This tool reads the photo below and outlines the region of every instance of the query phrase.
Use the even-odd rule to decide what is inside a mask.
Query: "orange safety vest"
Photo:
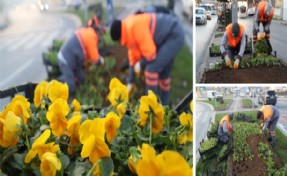
[[[228,45],[231,47],[235,48],[240,42],[244,31],[244,26],[240,24],[239,23],[240,29],[239,35],[235,38],[232,36],[232,24],[230,24],[226,27],[226,31],[228,39]]]
[[[126,46],[128,49],[129,64],[132,66],[137,62],[143,57],[144,57],[149,61],[154,60],[156,57],[156,51],[157,49],[153,39],[156,23],[156,18],[155,14],[150,14],[147,13],[143,14],[133,15],[128,17],[122,21],[121,36],[121,42],[120,40],[121,45]]]
[[[98,37],[96,33],[92,27],[85,27],[87,28],[82,28],[77,30],[75,33],[80,43],[85,59],[85,65],[88,65],[90,61],[94,63],[97,63],[99,59],[98,44]]]
[[[223,117],[220,122],[220,125],[222,128],[225,120],[227,123],[227,128],[229,131],[233,131],[233,128],[232,130],[230,120],[228,115],[227,115]]]
[[[273,8],[272,7],[272,11],[270,15],[266,18],[264,18],[264,11],[266,6],[268,2],[267,1],[263,1],[258,4],[259,16],[259,22],[266,22],[270,21],[273,17],[275,9]]]
[[[270,105],[266,105],[262,106],[260,110],[263,114],[264,118],[263,116],[263,122],[265,122],[267,118],[268,117],[272,118],[273,113],[272,108]]]

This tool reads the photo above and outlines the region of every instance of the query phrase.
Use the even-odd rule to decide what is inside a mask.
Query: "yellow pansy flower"
[[[164,167],[160,167],[163,168],[165,168],[161,171],[161,175],[168,176],[176,176],[174,175],[181,176],[191,176],[192,174],[192,169],[187,162],[179,153],[175,151],[170,151],[168,150],[163,152],[156,157],[161,159],[163,161]]]
[[[78,145],[79,141],[79,129],[81,120],[81,116],[80,113],[74,113],[73,117],[68,121],[68,124],[66,134],[70,137],[68,151],[69,154],[73,154],[74,152],[74,147],[76,147]]]
[[[140,106],[138,111],[140,116],[139,123],[140,126],[144,126],[146,123],[148,119],[151,120],[152,120],[152,132],[154,133],[158,133],[162,130],[163,126],[163,118],[165,113],[163,108],[161,104],[158,103],[157,98],[153,92],[149,90],[147,96],[142,96],[140,100]],[[151,115],[152,119],[149,119],[149,115],[150,117]]]
[[[80,141],[83,145],[83,147],[81,153],[81,157],[84,158],[89,157],[89,160],[93,163],[94,163],[99,159],[102,157],[110,157],[110,151],[106,143],[104,138],[105,132],[105,121],[99,118],[95,118],[94,120],[87,120],[82,123],[79,130],[80,140]]]
[[[193,128],[192,115],[190,114],[186,114],[184,111],[179,117],[179,118],[181,125],[186,126],[186,128],[179,134],[178,139],[178,140],[180,144],[184,144],[189,141],[190,142],[194,141],[193,140],[193,134],[192,132]]]
[[[66,101],[60,98],[58,98],[54,103],[50,105],[47,113],[46,114],[47,119],[50,123],[50,126],[52,130],[52,133],[56,136],[61,136],[66,129],[68,123],[66,117],[68,115],[69,111],[69,107]]]
[[[37,155],[37,151],[35,151],[35,147],[36,149],[37,147],[42,145],[46,143],[46,142],[49,138],[51,134],[51,133],[50,129],[46,129],[34,142],[31,149],[27,154],[24,161],[26,162],[24,163],[30,163],[31,160]]]
[[[43,81],[41,82],[37,85],[35,90],[34,93],[34,99],[33,99],[35,107],[38,108],[40,105],[43,98],[47,95],[47,91],[48,83],[47,81]]]
[[[60,160],[58,159],[56,154],[51,152],[46,152],[43,156],[41,160],[40,168],[41,174],[41,175],[46,176],[52,176],[56,175],[57,171],[58,171],[62,168]]]
[[[108,142],[110,142],[111,143],[116,136],[117,134],[117,130],[120,126],[120,119],[118,115],[113,112],[109,112],[104,119],[105,123],[105,129]]]
[[[9,106],[9,109],[14,112],[15,115],[22,118],[24,124],[27,124],[27,119],[31,117],[30,112],[30,104],[26,98],[22,95],[16,95],[12,100]]]
[[[48,96],[50,100],[52,103],[58,99],[58,98],[62,98],[62,99],[67,101],[69,93],[68,88],[68,87],[67,83],[62,83],[55,80],[51,81],[48,85]]]
[[[1,117],[0,118],[0,146],[5,147],[15,146],[17,143],[19,139],[19,138],[16,134],[19,130],[18,125],[20,125],[20,118],[13,113],[15,112],[9,111],[6,115]]]
[[[72,104],[74,111],[81,111],[81,106],[79,102],[75,99],[72,101]]]
[[[126,109],[129,97],[128,91],[127,87],[123,84],[116,78],[112,78],[111,82],[110,80],[109,88],[110,92],[109,93],[108,98],[112,105],[117,111],[120,116],[121,119],[122,117],[126,111]]]
[[[127,87],[123,84],[116,78],[112,78],[111,82],[110,80],[109,89],[110,91],[108,97],[109,101],[113,104],[111,105],[115,107],[119,104],[123,102],[123,103],[127,103],[129,98],[128,91]]]
[[[122,118],[125,113],[127,109],[127,104],[125,103],[119,103],[121,104],[117,105],[116,110],[118,113],[121,120]]]
[[[192,172],[192,171],[187,162],[178,152],[172,151],[163,151],[161,154],[157,155],[155,154],[155,150],[150,146],[147,144],[143,144],[141,149],[140,150],[140,151],[142,155],[142,159],[140,159],[136,165],[136,171],[138,175],[139,176],[147,176],[145,175],[154,176],[172,176],[176,175],[181,176],[191,176]]]

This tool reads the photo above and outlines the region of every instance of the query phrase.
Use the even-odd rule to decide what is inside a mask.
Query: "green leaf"
[[[109,157],[103,157],[105,158],[101,158],[100,168],[100,172],[104,175],[102,176],[110,176],[114,169],[114,165],[113,160]]]
[[[85,168],[82,166],[76,165],[76,166],[71,175],[74,176],[84,175],[85,171]]]
[[[17,152],[18,150],[16,146],[12,146],[14,147],[10,147],[4,151],[1,159],[0,160],[0,167],[6,160],[10,159],[13,155],[13,154]]]
[[[66,169],[70,162],[70,160],[68,156],[66,155],[61,155],[59,159],[60,159],[62,166],[63,170]]]

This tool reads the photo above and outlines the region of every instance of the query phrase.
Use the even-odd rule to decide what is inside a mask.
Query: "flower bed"
[[[48,82],[44,81],[38,84],[35,90],[33,103],[29,103],[23,95],[16,95],[0,114],[0,174],[17,175],[21,174],[28,175],[113,175],[183,175],[190,176],[192,172],[192,133],[193,129],[192,122],[192,103],[190,103],[190,109],[180,115],[170,109],[159,104],[156,96],[150,91],[147,96],[142,96],[136,104],[130,103],[127,87],[114,77],[109,84],[108,99],[111,105],[98,111],[86,111],[84,106],[75,99],[72,104],[68,104],[68,85],[55,81]],[[125,112],[129,109],[129,115]]]

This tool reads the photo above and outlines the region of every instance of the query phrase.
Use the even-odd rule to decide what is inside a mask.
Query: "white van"
[[[209,101],[216,99],[216,101],[219,101],[223,99],[223,95],[219,92],[218,92],[211,90],[212,91],[207,91],[207,97]]]
[[[187,16],[188,20],[192,22],[193,20],[193,0],[182,0],[183,9],[183,13]]]
[[[206,11],[210,11],[211,15],[216,15],[217,13],[217,12],[214,5],[212,4],[202,4],[198,7],[201,7],[205,9]]]

